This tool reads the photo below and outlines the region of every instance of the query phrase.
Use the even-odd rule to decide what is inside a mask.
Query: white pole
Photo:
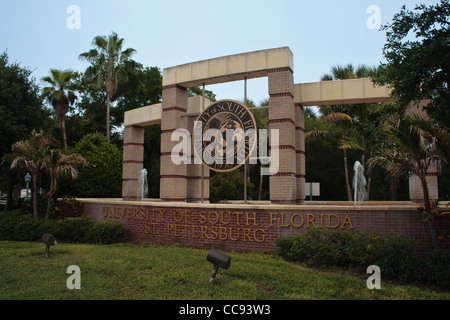
[[[204,166],[202,162],[201,167],[201,203],[204,203]],[[203,83],[202,96],[202,112],[204,111],[205,107],[205,83]]]
[[[358,179],[358,171],[357,173],[358,168],[356,168],[356,170],[354,172],[354,178],[355,182],[354,187],[354,206],[358,205],[357,204],[357,195]]]
[[[245,161],[244,166],[244,203],[247,204],[247,161]],[[247,77],[245,77],[244,80],[244,104],[246,108],[247,106]],[[244,148],[245,146],[245,140],[244,142]]]

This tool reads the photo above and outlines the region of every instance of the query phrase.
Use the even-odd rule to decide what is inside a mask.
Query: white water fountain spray
[[[359,161],[356,161],[354,165],[354,175],[353,179],[354,195],[354,205],[356,206],[358,205],[365,200],[366,200],[367,195],[366,186],[366,180],[364,176],[364,168]]]
[[[148,193],[148,188],[147,175],[147,171],[146,169],[142,169],[141,172],[139,179],[140,191],[141,197],[141,201],[143,201],[143,199],[147,197]]]

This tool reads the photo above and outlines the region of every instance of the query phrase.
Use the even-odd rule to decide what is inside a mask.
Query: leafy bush
[[[425,277],[428,282],[434,283],[445,286],[450,286],[450,252],[445,250],[433,250],[428,256],[424,263],[423,273],[422,276]]]
[[[110,244],[122,242],[125,240],[125,230],[122,223],[120,221],[106,220],[93,225],[95,226],[90,229],[88,236],[88,242],[96,244]]]
[[[53,211],[52,216],[53,217],[57,219],[63,219],[69,217],[80,217],[81,215],[80,210],[81,212],[81,202],[76,199],[77,198],[69,197],[64,197],[56,203],[56,204]]]
[[[86,166],[79,168],[77,179],[72,181],[68,178],[61,177],[58,182],[59,186],[57,193],[57,197],[71,196],[75,196],[79,198],[113,198],[121,196],[122,178],[122,151],[115,145],[108,141],[106,137],[97,133],[95,134],[89,134],[79,141],[71,151],[80,155],[88,161]]]
[[[45,233],[53,234],[58,242],[73,243],[97,243],[108,244],[121,242],[125,241],[125,232],[121,221],[106,221],[94,223],[90,217],[82,217],[68,218],[61,220],[51,220],[37,219],[30,217],[20,216],[18,217],[11,217],[0,219],[0,241],[21,241],[36,242],[41,241],[42,237]]]
[[[280,249],[280,255],[288,260],[305,262],[309,265],[316,266],[348,266],[369,265],[374,263],[383,239],[379,234],[354,232],[351,233],[337,232],[327,229],[309,228],[305,234],[293,237],[278,239],[277,244]]]
[[[20,217],[14,217],[5,219],[0,222],[0,240],[21,241],[40,241],[43,234],[48,233],[53,233],[57,230],[56,225],[53,221],[40,219],[35,219],[31,217],[26,217],[22,216]]]
[[[380,267],[384,275],[392,276],[402,280],[414,279],[415,275],[415,270],[421,261],[415,254],[412,240],[399,237],[395,237],[389,236],[383,240],[378,249],[374,258],[374,264]]]
[[[58,221],[58,231],[54,234],[56,238],[63,242],[74,243],[87,243],[87,236],[91,228],[93,228],[94,224],[91,217],[71,217],[73,218],[68,218]]]
[[[216,173],[210,177],[210,203],[216,203],[225,200],[243,200],[244,192],[244,175],[242,169],[228,172],[220,173]],[[247,192],[248,200],[252,198],[255,186],[251,181],[247,181]]]
[[[450,252],[445,250],[434,250],[424,259],[417,257],[414,251],[412,239],[388,235],[382,236],[376,233],[347,232],[336,232],[328,229],[310,228],[304,234],[292,237],[280,238],[276,242],[280,256],[289,261],[303,262],[312,267],[351,267],[364,270],[370,265],[377,265],[381,270],[383,275],[390,276],[402,281],[412,281],[433,283],[445,286],[450,286]]]

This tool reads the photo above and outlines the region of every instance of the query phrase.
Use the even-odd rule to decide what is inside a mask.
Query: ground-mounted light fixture
[[[50,246],[54,246],[58,243],[57,242],[54,236],[48,233],[47,233],[42,236],[42,240],[46,245],[45,253],[45,257],[48,258],[49,256],[49,254]]]
[[[210,278],[210,282],[213,282],[219,270],[219,268],[228,269],[230,266],[231,261],[231,257],[224,254],[214,249],[211,249],[208,254],[207,257],[207,261],[211,262],[214,265],[212,273]]]

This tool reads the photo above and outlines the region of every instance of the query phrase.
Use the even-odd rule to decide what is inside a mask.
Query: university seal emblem
[[[232,171],[244,164],[255,149],[256,145],[256,122],[250,110],[239,102],[232,100],[220,100],[207,107],[198,117],[194,125],[194,142],[195,157],[199,158],[209,169],[220,172]]]

